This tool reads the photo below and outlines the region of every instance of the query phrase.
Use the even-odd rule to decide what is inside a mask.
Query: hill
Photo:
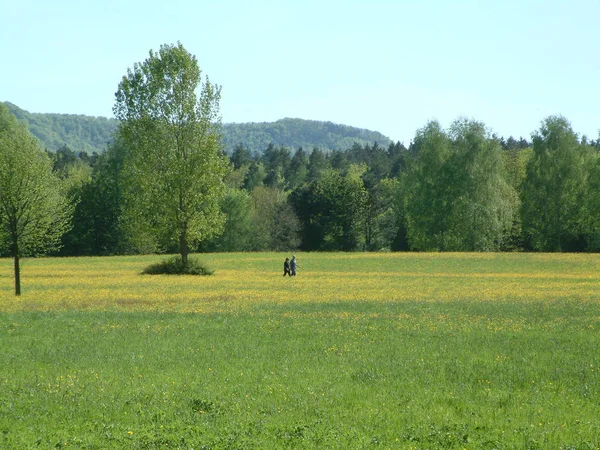
[[[253,153],[262,153],[269,144],[295,149],[302,147],[307,150],[317,147],[325,151],[349,149],[355,142],[362,145],[376,142],[382,146],[387,146],[393,141],[379,132],[326,122],[288,118],[273,122],[251,123],[231,123],[223,125],[223,141],[227,152],[231,153],[236,146],[241,144]],[[5,102],[10,111],[21,121],[26,122],[32,134],[37,137],[45,148],[54,151],[65,145],[75,152],[85,151],[89,154],[103,152],[112,139],[118,123],[116,119],[81,115],[36,113],[30,113],[9,102]]]
[[[387,137],[378,132],[327,122],[289,118],[285,118],[275,122],[228,124],[223,124],[223,141],[228,152],[232,151],[240,143],[252,152],[262,152],[270,143],[292,149],[303,148],[310,151],[314,146],[326,151],[349,149],[355,142],[362,145],[376,142],[381,146],[388,146],[392,141]]]
[[[81,115],[31,113],[22,109],[11,103],[5,102],[10,112],[16,116],[18,120],[27,123],[31,133],[38,138],[43,146],[48,149],[54,151],[65,145],[75,152],[85,151],[89,154],[96,152],[101,153],[113,139],[113,135],[117,125],[116,119],[109,119],[102,117],[97,117]]]

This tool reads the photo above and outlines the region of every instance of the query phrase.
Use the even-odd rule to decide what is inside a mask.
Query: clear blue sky
[[[149,50],[180,41],[198,60],[203,73],[222,86],[221,112],[224,123],[273,121],[285,117],[322,120],[376,130],[407,145],[419,127],[436,118],[445,128],[460,115],[479,120],[501,136],[529,137],[547,115],[561,114],[570,120],[575,131],[596,140],[600,126],[600,0],[409,1],[393,0],[302,0],[294,1],[94,0],[4,0],[0,9],[0,101],[9,101],[31,112],[49,112],[112,117],[115,90],[128,67],[147,58]]]

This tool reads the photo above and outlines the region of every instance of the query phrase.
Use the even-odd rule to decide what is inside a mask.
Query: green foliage
[[[308,175],[308,165],[309,161],[306,153],[301,146],[294,154],[290,162],[290,164],[285,177],[289,189],[292,190],[303,185]]]
[[[523,226],[526,232],[530,236],[535,249],[547,251],[582,250],[585,244],[581,242],[582,226],[585,221],[585,213],[588,171],[590,170],[589,155],[585,147],[578,142],[577,136],[566,119],[559,116],[551,116],[544,120],[539,130],[533,136],[533,151],[527,165],[527,174],[523,186],[523,199],[522,210]]]
[[[391,143],[390,139],[378,132],[325,122],[287,118],[270,123],[225,124],[223,136],[224,144],[228,153],[232,153],[236,146],[241,144],[252,153],[260,153],[271,144],[282,147],[291,148],[310,148],[317,147],[324,151],[339,150],[344,150],[351,147],[355,143],[364,145],[376,142],[385,147]]]
[[[24,125],[18,123],[6,106],[0,104],[0,249],[7,249],[14,260],[15,284],[15,295],[21,294],[19,259],[23,256],[43,254],[60,246],[60,238],[70,227],[70,220],[73,208],[73,204],[67,196],[66,187],[52,171],[51,161],[47,154],[40,149],[38,143],[28,132]]]
[[[91,179],[82,185],[79,194],[79,199],[73,215],[73,228],[63,236],[63,245],[59,255],[109,255],[131,253],[133,249],[123,227],[122,220],[123,194],[120,187],[124,154],[122,146],[116,141],[99,157],[94,165]]]
[[[320,175],[322,171],[328,167],[328,163],[324,153],[318,148],[314,147],[309,156],[308,173],[308,181],[316,181]]]
[[[223,144],[227,153],[232,154],[241,146],[251,154],[261,153],[270,143],[280,147],[293,148],[303,147],[308,148],[317,147],[327,152],[335,149],[344,150],[350,148],[353,144],[366,145],[375,142],[385,146],[391,143],[390,139],[378,132],[327,122],[298,119],[283,119],[275,122],[249,123],[230,123],[223,126]],[[54,151],[65,145],[77,153],[84,151],[90,154],[104,152],[109,144],[114,141],[114,136],[118,128],[118,120],[80,115],[30,113],[6,101],[7,108],[21,121],[27,123],[32,134],[47,148]]]
[[[111,119],[81,115],[63,114],[52,114],[30,113],[10,103],[5,102],[11,113],[15,115],[19,121],[27,124],[30,131],[46,149],[55,151],[65,146],[77,152],[86,152],[90,155],[94,153],[102,153],[113,140],[118,125],[116,119]]]
[[[453,216],[450,221],[455,229],[458,240],[456,250],[479,251],[490,251],[497,250],[504,240],[509,231],[518,207],[518,198],[516,193],[507,182],[499,142],[490,135],[482,122],[463,120],[454,121],[451,130],[453,149],[453,170],[455,191],[458,195],[454,204]]]
[[[406,181],[407,194],[406,207],[407,230],[411,248],[422,250],[484,251],[497,250],[502,244],[513,225],[519,199],[513,188],[507,183],[503,166],[502,151],[498,141],[492,137],[481,122],[458,120],[453,123],[449,133],[442,130],[437,122],[431,122],[417,133],[413,147],[415,158],[409,166]]]
[[[433,121],[428,123],[424,128],[418,130],[411,148],[415,155],[414,160],[410,161],[406,182],[406,213],[407,229],[412,249],[428,251],[437,250],[445,251],[453,239],[449,219],[452,212],[455,195],[452,189],[454,180],[450,164],[451,157],[450,140],[438,122]]]
[[[343,174],[332,168],[323,169],[316,180],[295,193],[292,198],[292,203],[302,225],[302,249],[307,250],[336,250],[351,251],[361,249],[364,243],[365,214],[367,205],[367,193],[361,177],[367,169],[365,165],[350,165],[347,172]]]
[[[600,214],[598,213],[600,210],[600,155],[597,151],[591,154],[589,180],[587,193],[586,212],[586,225],[588,229],[588,250],[597,252],[600,251]]]
[[[254,233],[253,226],[253,201],[248,191],[229,188],[225,196],[221,202],[221,210],[226,215],[226,220],[222,234],[212,238],[202,245],[201,249],[207,251],[229,252],[236,251],[246,251],[251,250],[252,244],[252,237]]]
[[[251,193],[253,205],[250,239],[250,249],[254,251],[263,251],[267,250],[286,251],[298,248],[299,244],[299,220],[288,200],[288,194],[281,190],[273,187],[260,186],[254,189]]]
[[[238,144],[235,148],[231,154],[231,161],[233,165],[236,170],[242,167],[247,166],[252,162],[252,156],[249,150],[245,148],[242,144]]]
[[[176,256],[148,266],[142,271],[142,274],[149,275],[214,275],[214,270],[208,267],[205,263],[194,257],[188,257],[184,262],[180,256]]]
[[[85,147],[68,138],[72,134],[101,136],[102,132],[85,132],[93,126],[75,124],[82,116],[31,114],[7,103],[21,121],[29,123],[33,131],[47,125],[58,137],[54,140],[38,132],[38,139],[46,139],[54,168],[62,180],[61,188],[76,206],[71,230],[62,237],[61,255],[113,254],[134,252],[177,251],[184,255],[188,248],[215,251],[284,249],[299,247],[307,249],[464,251],[517,251],[521,250],[598,251],[600,247],[600,171],[598,164],[599,140],[579,139],[564,117],[548,117],[533,137],[533,147],[526,139],[493,137],[483,123],[459,118],[446,131],[435,121],[418,130],[409,150],[377,133],[321,122],[287,119],[273,123],[231,124],[221,127],[218,112],[220,87],[203,80],[195,59],[180,46],[166,46],[129,72],[120,85],[114,112],[121,120],[116,144],[108,145],[108,159],[81,150],[104,152],[105,148]],[[199,100],[189,92],[195,82],[201,92]],[[362,167],[359,177],[347,177],[354,167]],[[231,156],[227,164],[223,146]]]
[[[225,220],[218,205],[225,192],[224,178],[229,168],[227,160],[221,151],[220,117],[219,113],[220,87],[202,80],[196,58],[179,45],[163,45],[157,53],[151,51],[148,59],[130,69],[119,85],[114,110],[116,117],[120,120],[119,135],[126,148],[123,183],[125,202],[125,222],[131,237],[142,250],[155,250],[176,245],[184,262],[190,248],[221,231]],[[201,92],[196,97],[196,88]]]
[[[249,166],[244,179],[244,188],[249,192],[255,189],[255,188],[263,185],[263,182],[266,176],[266,172],[262,163],[253,161]]]

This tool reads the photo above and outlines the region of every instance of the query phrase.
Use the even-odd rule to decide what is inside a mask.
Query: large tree
[[[202,245],[201,249],[209,251],[223,252],[246,251],[250,250],[252,232],[253,204],[252,198],[246,190],[242,189],[228,188],[226,196],[221,200],[221,209],[227,217],[223,233],[219,236],[214,237]]]
[[[412,248],[419,250],[486,251],[498,249],[509,232],[517,206],[517,194],[506,181],[503,164],[500,143],[490,135],[483,123],[460,118],[452,124],[449,132],[443,131],[437,122],[431,122],[424,128],[418,131],[412,147],[415,157],[410,163],[406,178],[406,191],[408,195],[406,210],[408,237]]]
[[[507,183],[500,142],[492,137],[483,123],[465,119],[458,119],[452,125],[450,131],[453,149],[452,172],[452,179],[456,186],[457,199],[455,199],[451,222],[456,233],[457,245],[453,250],[481,251],[497,250],[508,234],[518,207],[518,199],[516,191]]]
[[[253,204],[251,237],[250,238],[250,249],[254,251],[265,251],[269,250],[282,251],[293,250],[299,246],[299,220],[288,200],[288,193],[280,189],[264,186],[258,186],[251,192],[251,196]]]
[[[219,108],[220,87],[203,78],[195,57],[179,43],[175,45],[163,45],[158,52],[150,51],[149,58],[130,69],[119,84],[114,109],[115,115],[120,122],[118,135],[127,148],[124,170],[125,222],[142,249],[152,250],[177,246],[183,263],[187,262],[189,248],[221,231],[224,221],[219,205],[225,189],[223,179],[228,170],[228,161],[222,150]]]
[[[318,250],[332,250],[351,251],[363,248],[365,234],[364,230],[366,211],[367,193],[362,178],[367,166],[351,164],[345,174],[333,168],[327,168],[320,172],[317,179],[293,192],[291,201],[301,223],[302,235],[302,248],[309,251]]]
[[[450,222],[456,196],[456,190],[453,184],[454,180],[450,165],[451,157],[451,143],[449,137],[437,121],[431,121],[424,127],[418,130],[411,147],[414,157],[409,163],[409,168],[406,177],[405,189],[402,193],[407,196],[406,205],[406,218],[408,237],[412,250],[437,251],[444,251],[449,249],[455,237]]]
[[[10,253],[14,260],[15,294],[21,295],[20,270],[20,258],[28,255],[41,254],[59,246],[61,236],[69,227],[73,207],[66,196],[60,180],[52,171],[52,163],[48,155],[40,149],[37,141],[9,112],[6,106],[0,103],[0,245],[9,247]]]
[[[567,120],[560,116],[551,116],[544,120],[539,130],[533,134],[533,151],[527,165],[526,178],[523,185],[523,200],[522,209],[523,227],[531,238],[534,248],[545,251],[560,251],[573,249],[582,234],[585,208],[585,196],[588,173],[586,152],[584,146],[580,145],[576,134]]]

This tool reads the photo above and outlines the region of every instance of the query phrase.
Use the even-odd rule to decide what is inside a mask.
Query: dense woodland
[[[253,154],[260,153],[270,144],[294,149],[299,147],[310,148],[316,147],[326,152],[334,150],[347,149],[356,142],[362,145],[376,143],[386,146],[392,143],[390,139],[378,132],[326,122],[287,118],[273,122],[251,123],[227,123],[222,126],[222,143],[227,153],[231,154],[236,146],[240,143]],[[9,110],[19,121],[26,123],[31,133],[39,140],[42,147],[54,151],[65,146],[76,153],[85,152],[90,155],[103,153],[112,142],[119,123],[116,119],[79,115],[30,113],[9,102],[4,102]]]
[[[251,150],[244,141],[243,129],[233,150],[222,154],[230,162],[226,177],[226,193],[219,202],[225,220],[217,228],[221,231],[190,250],[203,252],[288,250],[331,251],[600,251],[600,141],[578,136],[565,117],[553,116],[543,120],[539,129],[532,132],[531,140],[497,137],[481,122],[459,118],[446,130],[433,120],[418,130],[408,148],[401,143],[364,143],[365,132],[347,127],[349,133],[356,133],[356,141],[341,150],[325,151],[320,148],[288,147],[269,143],[260,151]],[[56,255],[113,255],[145,251],[124,227],[123,163],[126,152],[124,144],[105,134],[100,138],[108,143],[102,153],[73,150],[64,144],[56,150],[46,150],[75,207],[69,231],[62,236],[62,244]],[[165,238],[154,250],[176,253],[177,243]],[[308,121],[283,120],[282,134],[294,126],[302,128]],[[311,132],[322,137],[335,131],[325,122]]]
[[[230,170],[226,177],[227,191],[220,205],[227,218],[222,234],[202,243],[195,251],[254,251],[299,249],[310,251],[598,251],[600,247],[600,142],[578,137],[564,117],[548,117],[530,140],[493,137],[481,122],[458,119],[447,131],[434,121],[419,129],[409,147],[397,142],[387,146],[355,144],[343,151],[324,152],[319,149],[290,148],[269,145],[260,153],[253,153],[240,143],[229,156]],[[119,186],[124,152],[118,144],[111,144],[103,154],[92,157],[63,147],[52,153],[54,168],[70,184],[70,194],[77,202],[70,231],[64,235],[60,255],[107,255],[137,252],[121,226],[122,200]],[[165,242],[161,249],[166,252],[176,252],[176,244]]]

